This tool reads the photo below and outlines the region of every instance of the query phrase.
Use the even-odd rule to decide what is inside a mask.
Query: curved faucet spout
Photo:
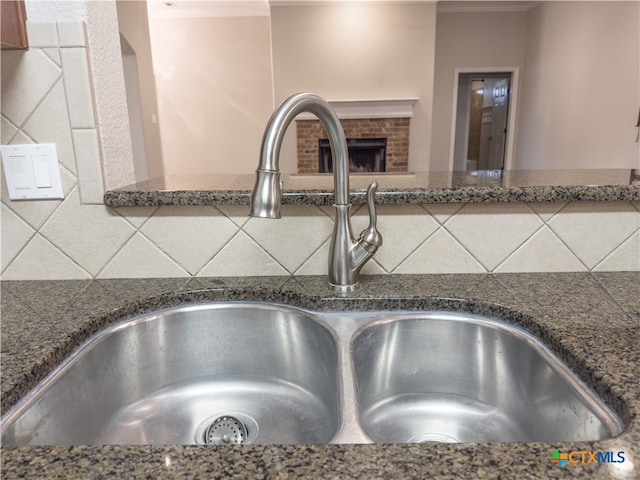
[[[279,161],[280,150],[285,133],[292,120],[300,113],[307,112],[314,114],[320,121],[327,132],[334,161],[334,185],[336,213],[329,260],[329,282],[337,291],[351,291],[355,287],[360,269],[373,255],[382,242],[382,238],[375,228],[375,213],[373,201],[376,185],[374,181],[367,194],[367,201],[372,222],[368,229],[363,232],[358,239],[354,239],[351,230],[350,219],[348,150],[345,135],[338,117],[328,102],[317,95],[306,93],[300,93],[291,96],[282,103],[271,116],[264,133],[260,156],[260,163],[256,173],[256,182],[251,195],[249,215],[270,218],[280,218],[280,209],[282,193],[282,184],[280,180]]]
[[[298,93],[285,100],[275,111],[268,122],[264,133],[260,156],[260,162],[257,172],[279,173],[279,158],[281,146],[286,130],[294,118],[302,112],[308,112],[314,114],[321,122],[328,134],[334,163],[334,179],[335,203],[345,205],[349,203],[349,182],[348,149],[345,136],[339,120],[335,112],[327,101],[317,95],[306,93]]]

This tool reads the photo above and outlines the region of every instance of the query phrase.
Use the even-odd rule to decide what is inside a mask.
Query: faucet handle
[[[359,241],[366,249],[375,251],[383,242],[382,237],[376,227],[377,221],[377,217],[374,197],[378,186],[374,180],[369,186],[366,193],[366,199],[370,222],[368,227],[362,231],[359,237]]]

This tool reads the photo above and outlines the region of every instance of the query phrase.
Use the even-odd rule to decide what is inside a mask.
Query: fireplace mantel
[[[333,108],[340,119],[362,119],[385,118],[411,118],[413,115],[413,108],[419,98],[413,97],[411,98],[383,99],[367,100],[330,100],[328,101]],[[295,117],[300,120],[311,120],[317,118],[312,114],[304,112]]]

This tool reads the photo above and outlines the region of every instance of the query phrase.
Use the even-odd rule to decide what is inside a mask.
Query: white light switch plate
[[[55,144],[43,144],[7,145],[0,146],[0,151],[2,159],[9,196],[11,200],[60,199],[64,198],[56,149]]]

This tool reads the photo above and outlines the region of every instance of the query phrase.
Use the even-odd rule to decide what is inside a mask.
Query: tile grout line
[[[22,131],[19,126],[9,119],[6,115],[2,114],[2,118],[13,127],[15,128],[15,132],[11,135],[6,144],[10,146],[11,143],[18,134],[22,132]]]
[[[526,244],[536,235],[547,226],[547,225],[543,218],[536,212],[526,203],[524,205],[530,210],[532,214],[542,222],[532,233],[519,244],[516,247],[516,248],[506,255],[507,256],[492,269],[488,271],[493,273],[510,258],[511,258]]]
[[[523,247],[536,235],[540,232],[545,229],[549,230],[552,235],[559,240],[560,240],[555,232],[554,233],[544,221],[543,224],[537,229],[521,244],[503,260],[490,272],[495,273],[503,273],[497,271],[502,265],[515,255]],[[561,242],[568,250],[573,257],[577,257],[573,251],[563,242]],[[588,270],[585,264],[578,259],[579,262]],[[543,272],[546,270],[534,270],[534,272]],[[506,273],[517,273],[515,272],[503,272]]]
[[[231,243],[233,239],[239,235],[242,228],[234,222],[232,222],[237,229],[235,233],[207,260],[204,263],[193,276],[194,278],[199,276],[202,271],[212,262],[219,253]]]
[[[13,256],[5,268],[2,269],[0,276],[4,274],[5,272],[13,263],[26,248],[27,246],[38,233],[38,230],[36,229],[18,215],[5,204],[5,202],[2,202],[9,211],[15,215],[21,221],[30,228],[32,232],[26,242],[19,248],[17,253]]]
[[[240,225],[235,221],[221,209],[219,205],[210,205],[219,213],[226,218],[235,226],[239,229],[246,224],[250,217],[247,214],[247,219]]]
[[[455,211],[448,216],[442,223],[438,221],[435,217],[428,209],[425,205],[426,204],[418,204],[426,213],[427,214],[433,218],[439,226],[443,225],[462,210],[468,203],[463,203],[459,204]]]
[[[625,242],[635,234],[635,232],[633,232],[611,250],[605,253],[603,257],[595,263],[593,267],[589,268],[587,265],[573,250],[560,236],[553,228],[551,225],[548,225],[550,231],[560,240],[585,267],[587,271],[592,272],[604,259],[608,257],[616,250]],[[632,208],[636,208],[632,205],[632,201],[626,201],[620,203],[629,203]],[[572,203],[574,202],[568,202],[567,206]],[[562,210],[566,209],[564,206]],[[561,213],[560,211],[557,213]],[[555,218],[555,216],[551,218]],[[551,219],[548,220],[551,221]]]
[[[402,265],[420,248],[431,238],[436,235],[437,231],[443,230],[472,258],[487,272],[489,272],[485,265],[476,258],[445,226],[454,216],[462,210],[466,204],[464,204],[452,214],[442,223],[438,222],[429,211],[423,208],[424,212],[439,226],[421,242],[388,273],[393,273]]]
[[[108,210],[115,210],[117,214],[127,222],[134,230],[132,234],[126,240],[107,261],[96,275],[96,278],[102,273],[107,266],[135,236],[138,233],[162,253],[188,274],[189,278],[195,276],[183,265],[145,234],[142,229],[149,221],[162,207],[158,206],[152,212],[142,223],[139,227],[134,225],[121,213],[116,208],[104,207]]]
[[[571,253],[585,268],[587,272],[591,272],[592,270],[573,250],[559,235],[553,228],[551,228],[553,227],[546,222],[545,223],[551,233],[568,249]],[[556,218],[555,214],[552,218]],[[549,221],[551,220],[550,218]]]
[[[317,248],[313,250],[310,255],[306,256],[304,260],[292,271],[287,268],[270,253],[258,240],[251,236],[248,232],[244,230],[244,227],[249,224],[249,221],[243,225],[242,229],[247,236],[255,243],[269,256],[279,265],[290,275],[294,275],[294,272],[300,269],[313,255],[320,248],[331,238],[333,230],[333,224],[328,233]],[[316,211],[320,210],[319,211],[333,222],[335,221],[332,217],[327,214],[319,205],[314,206]],[[352,212],[352,216],[353,214],[356,212]]]
[[[65,257],[82,271],[88,275],[90,279],[94,279],[94,276],[85,268],[71,257],[43,234],[39,231],[37,231],[33,238],[37,236],[41,238],[49,244],[63,256]],[[33,239],[32,239],[27,243],[30,243]]]
[[[161,207],[155,206],[149,208],[153,208],[153,210],[149,216],[143,220],[139,227],[133,224],[124,214],[120,212],[120,208],[116,207],[109,207],[105,206],[108,211],[112,211],[116,213],[135,229],[138,230],[142,228],[148,221],[157,211]],[[135,207],[124,207],[127,208],[137,208]]]
[[[232,242],[234,238],[238,236],[241,230],[243,230],[243,226],[247,224],[248,220],[245,221],[242,225],[238,225],[232,218],[219,208],[215,205],[211,205],[221,216],[223,218],[229,221],[229,223],[237,230],[229,238],[226,242],[225,242],[216,250],[213,253],[197,270],[192,276],[194,278],[198,277],[203,270],[213,261],[218,254]],[[256,243],[249,235],[245,231],[245,233],[250,239]],[[288,271],[287,269],[284,270]]]
[[[460,213],[465,206],[470,205],[469,203],[462,205],[464,206],[457,210],[455,214],[450,216],[442,225],[442,228],[457,242],[459,246],[485,270],[485,273],[491,273],[492,271],[463,244],[447,227],[446,224],[450,222],[455,216]]]
[[[250,222],[248,222],[239,230],[242,230],[245,235],[251,239],[265,254],[271,258],[282,268],[290,275],[292,275],[288,268],[287,268],[272,255],[254,238],[246,231],[245,232],[244,227]]]
[[[633,232],[618,245],[605,255],[606,256],[596,263],[591,271],[596,271],[596,268],[603,263],[609,258],[627,242],[634,236],[637,234],[640,236],[640,228]],[[640,251],[639,253],[638,258],[640,262]]]
[[[444,222],[440,223],[426,208],[421,205],[420,206],[424,211],[426,215],[430,217],[438,226],[435,230],[428,235],[413,249],[394,267],[392,269],[388,270],[389,274],[392,274],[403,264],[420,248],[441,229],[444,229],[444,224],[447,222],[467,204],[462,204],[456,211],[447,218]],[[445,231],[451,235],[446,228]],[[466,251],[463,245],[462,248]]]
[[[38,101],[34,107],[24,120],[18,127],[18,131],[21,132],[28,137],[33,140],[33,138],[24,131],[24,127],[44,102],[59,82],[63,80],[63,75],[62,68],[58,66],[55,67],[60,70],[57,78],[53,81],[52,85],[48,88],[42,98]],[[65,105],[68,110],[68,106],[66,103],[66,90],[65,92]],[[12,124],[16,126],[15,122],[11,121]],[[9,116],[8,118],[5,114],[4,116],[9,120]],[[47,55],[42,52],[42,53],[45,57]],[[69,126],[71,128],[70,123]],[[15,139],[15,133],[14,136]]]
[[[89,274],[92,279],[96,277],[88,271],[88,270],[70,256],[60,247],[56,243],[51,240],[41,231],[51,220],[53,216],[62,206],[72,193],[76,190],[79,190],[79,186],[77,182],[74,186],[69,192],[69,193],[59,204],[51,213],[37,230],[40,235],[48,242],[71,261],[79,267],[84,271]],[[78,197],[81,193],[78,191]],[[82,207],[82,204],[79,205]]]
[[[441,226],[458,244],[462,249],[482,267],[485,271],[485,273],[491,273],[492,271],[463,244],[446,226],[446,225],[452,217],[451,217]]]
[[[193,275],[193,277],[197,277],[215,258],[221,251],[231,243],[233,239],[237,237],[242,229],[242,226],[239,225],[226,215],[220,210],[214,206],[215,210],[219,212],[222,216],[224,218],[229,221],[236,230],[229,238],[226,242],[225,242],[216,250],[213,253],[198,269]]]
[[[542,222],[546,224],[547,220],[544,219],[542,214],[536,212],[534,208],[530,206],[531,202],[524,202],[524,204],[532,210],[534,214],[535,214],[539,217]],[[571,202],[563,202],[563,204],[556,212],[552,213],[548,220],[550,220],[556,216],[559,213]]]
[[[109,264],[118,254],[131,239],[138,233],[138,229],[134,228],[133,226],[134,230],[133,232],[123,243],[114,253],[114,254],[109,257],[98,271],[95,276],[92,277],[96,280],[99,276]]]

